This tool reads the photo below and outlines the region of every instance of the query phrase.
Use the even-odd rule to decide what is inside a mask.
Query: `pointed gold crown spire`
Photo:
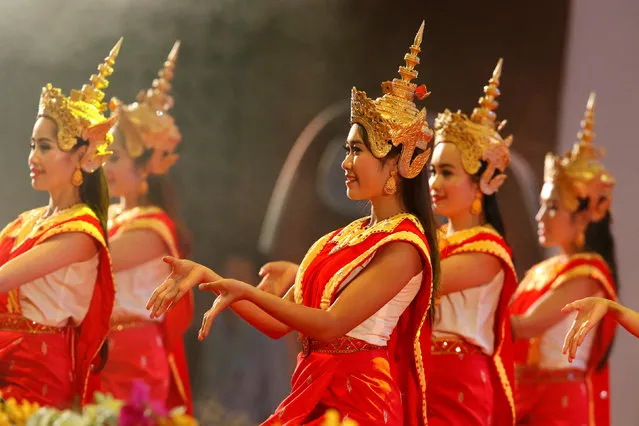
[[[103,90],[107,88],[109,84],[107,77],[111,76],[114,70],[113,67],[120,50],[123,40],[122,36],[105,59],[97,68],[98,74],[92,74],[89,79],[90,83],[84,85],[80,91],[76,90],[72,90],[70,96],[70,100],[76,102],[81,101],[92,105],[101,112],[107,111],[107,104],[102,102],[105,96]]]
[[[180,46],[180,42],[178,39],[174,44],[162,68],[158,73],[158,78],[154,79],[152,83],[152,87],[146,91],[142,91],[138,94],[137,101],[141,103],[146,102],[152,109],[167,112],[173,105],[173,99],[169,94],[172,88],[171,84]]]
[[[390,151],[392,147],[401,145],[402,149],[399,162],[399,173],[402,177],[410,179],[416,177],[421,171],[428,160],[430,153],[429,143],[432,138],[432,133],[426,121],[426,109],[419,110],[413,101],[416,95],[420,100],[429,95],[424,85],[418,87],[412,80],[418,77],[418,73],[414,68],[420,61],[418,56],[423,36],[424,24],[423,20],[408,54],[404,56],[405,65],[399,67],[400,78],[396,78],[381,84],[384,95],[374,100],[368,98],[365,92],[359,91],[354,87],[351,93],[351,124],[359,124],[366,130],[372,153],[376,158],[384,158]]]
[[[512,135],[504,139],[500,133],[505,124],[505,120],[496,126],[496,115],[495,111],[499,104],[496,99],[500,96],[499,86],[504,59],[500,58],[488,83],[484,88],[484,96],[479,98],[478,105],[473,111],[470,117],[460,111],[454,113],[447,109],[435,119],[435,144],[447,142],[454,144],[460,151],[464,170],[471,175],[478,173],[484,163],[488,164],[480,180],[480,191],[487,195],[494,194],[507,178],[504,172],[510,161],[509,148],[512,142]]]
[[[581,129],[578,133],[578,140],[573,146],[572,150],[561,157],[548,153],[545,160],[544,177],[545,183],[553,184],[558,187],[562,203],[569,211],[574,212],[578,210],[581,199],[589,199],[589,210],[592,221],[598,221],[604,216],[610,207],[615,180],[605,168],[601,160],[604,156],[603,149],[595,147],[593,143],[595,138],[594,127],[594,112],[596,96],[594,92],[591,92],[587,104],[584,118],[581,122]]]
[[[496,100],[501,95],[499,88],[503,62],[503,58],[500,58],[494,70],[491,78],[486,86],[484,86],[484,96],[479,99],[479,107],[474,109],[471,115],[471,120],[479,124],[489,127],[495,128],[496,113],[495,112],[499,104]]]
[[[181,41],[177,40],[174,44],[156,79],[154,79],[150,88],[139,92],[136,102],[126,105],[116,98],[113,99],[111,107],[119,116],[117,128],[125,135],[124,144],[130,156],[137,159],[147,150],[152,150],[153,152],[147,165],[147,171],[152,174],[165,174],[177,160],[179,156],[173,152],[181,140],[181,134],[173,118],[168,112],[172,108],[174,103],[173,98],[169,95]]]
[[[86,140],[89,144],[86,154],[82,158],[81,167],[87,172],[92,172],[101,166],[112,153],[107,150],[113,139],[110,131],[116,120],[115,116],[107,119],[103,113],[106,109],[106,104],[102,103],[105,95],[103,90],[108,87],[108,77],[114,72],[113,68],[123,40],[121,37],[109,54],[99,66],[97,74],[91,75],[89,84],[85,84],[81,90],[72,90],[68,98],[64,96],[59,88],[54,88],[50,82],[43,87],[39,103],[38,116],[48,117],[54,121],[58,129],[58,146],[64,151],[68,151],[75,147],[79,139]]]

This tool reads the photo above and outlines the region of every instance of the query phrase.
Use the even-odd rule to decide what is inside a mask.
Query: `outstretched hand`
[[[262,266],[259,272],[259,276],[263,278],[258,285],[257,288],[271,294],[281,297],[288,291],[293,284],[299,267],[297,264],[286,261],[275,261],[273,262],[269,262]]]
[[[568,355],[569,363],[575,359],[577,350],[582,343],[589,332],[602,320],[609,310],[609,300],[596,297],[589,297],[574,302],[567,305],[562,309],[563,313],[577,312],[578,313],[572,325],[565,338],[562,353]]]
[[[246,297],[247,292],[255,288],[241,281],[230,279],[220,279],[213,282],[200,284],[199,289],[216,293],[217,296],[213,303],[211,308],[204,314],[201,327],[198,334],[198,340],[203,341],[208,335],[213,322],[221,312],[233,303]]]
[[[175,303],[191,289],[203,281],[208,280],[212,280],[210,274],[214,274],[213,279],[221,278],[205,267],[195,262],[184,259],[180,259],[170,256],[163,257],[163,261],[172,267],[171,273],[162,284],[155,289],[146,305],[146,309],[151,311],[150,318],[158,318],[172,308]]]

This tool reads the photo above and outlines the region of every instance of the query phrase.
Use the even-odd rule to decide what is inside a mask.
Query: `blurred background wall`
[[[615,227],[619,240],[624,297],[633,302],[631,246],[636,229],[632,183],[637,178],[636,153],[628,156],[632,115],[637,110],[636,57],[632,50],[639,40],[637,5],[630,0],[608,0],[605,5],[594,0],[518,2],[499,0],[476,2],[349,0],[218,0],[214,2],[153,0],[90,2],[78,0],[26,0],[0,2],[0,67],[3,77],[0,87],[0,146],[0,222],[6,223],[22,211],[46,203],[46,196],[30,190],[27,165],[28,143],[41,87],[48,81],[67,92],[84,84],[120,35],[125,38],[107,94],[131,102],[140,89],[148,87],[176,38],[183,41],[173,84],[175,103],[173,112],[184,136],[180,160],[171,173],[181,199],[182,214],[197,238],[193,258],[227,274],[256,283],[259,266],[267,260],[281,258],[298,261],[316,237],[366,213],[366,207],[346,201],[339,164],[340,148],[347,133],[350,90],[353,85],[375,97],[381,93],[379,82],[393,79],[422,19],[427,19],[418,78],[433,92],[424,102],[431,120],[445,108],[471,112],[499,57],[505,58],[498,118],[508,120],[507,130],[513,133],[515,158],[509,180],[499,195],[519,274],[543,257],[532,222],[545,152],[573,142],[589,89],[599,90],[597,129],[600,141],[611,150],[608,164],[620,179],[615,201]],[[200,411],[214,410],[218,403],[227,410],[242,412],[253,422],[268,415],[287,392],[296,344],[294,338],[271,342],[227,312],[217,321],[207,342],[197,343],[194,336],[202,313],[213,301],[209,294],[197,294],[198,317],[187,340],[195,397]],[[618,426],[639,413],[627,395],[639,375],[614,365],[614,405]],[[621,338],[615,356],[621,365],[624,351],[636,357],[639,345]]]

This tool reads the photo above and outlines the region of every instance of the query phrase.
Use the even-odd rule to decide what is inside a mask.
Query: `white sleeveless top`
[[[116,322],[123,320],[127,320],[162,321],[163,317],[151,319],[149,317],[149,313],[146,309],[146,305],[154,290],[168,277],[171,272],[170,266],[163,261],[162,256],[131,268],[115,273],[114,278],[116,293],[115,303],[112,316],[112,320]]]
[[[409,281],[400,292],[374,314],[345,335],[350,337],[362,340],[372,345],[381,346],[386,346],[391,335],[398,322],[400,317],[416,296],[420,288],[422,279],[422,274],[420,273]],[[354,270],[351,274],[340,286],[340,291],[354,279],[370,262],[374,255],[359,267]]]
[[[504,282],[504,272],[502,268],[490,282],[482,285],[442,296],[438,307],[435,313],[435,319],[433,327],[433,337],[461,338],[467,342],[477,346],[487,355],[492,355],[494,351],[494,343],[495,337],[494,332],[495,314]]]
[[[545,332],[539,338],[539,342],[540,358],[538,368],[543,369],[577,369],[583,371],[587,370],[588,361],[596,334],[594,331],[588,334],[577,351],[575,359],[570,363],[567,356],[562,353],[563,346],[565,337],[577,315],[576,312],[567,315],[560,321]],[[535,309],[537,305],[550,296],[553,292],[549,292],[541,297],[531,306],[529,310]]]
[[[68,325],[77,326],[83,321],[89,309],[97,277],[99,261],[99,255],[97,254],[89,260],[69,265],[47,275],[25,284],[20,287],[19,300],[23,316],[40,324],[57,327],[64,327]]]

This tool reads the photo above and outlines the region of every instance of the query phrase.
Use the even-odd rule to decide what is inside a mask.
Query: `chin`
[[[539,235],[538,240],[539,245],[545,248],[548,248],[552,246],[552,245],[545,236],[540,236]]]
[[[361,196],[361,194],[359,194],[357,190],[352,190],[348,188],[347,188],[346,192],[346,196],[351,200],[356,201],[360,201],[366,199],[366,198]]]
[[[39,191],[46,191],[47,189],[42,183],[32,179],[31,181],[31,185],[34,190]]]
[[[446,209],[441,207],[442,206],[434,205],[433,206],[433,212],[438,215],[440,216],[449,217],[448,213],[449,213]]]

